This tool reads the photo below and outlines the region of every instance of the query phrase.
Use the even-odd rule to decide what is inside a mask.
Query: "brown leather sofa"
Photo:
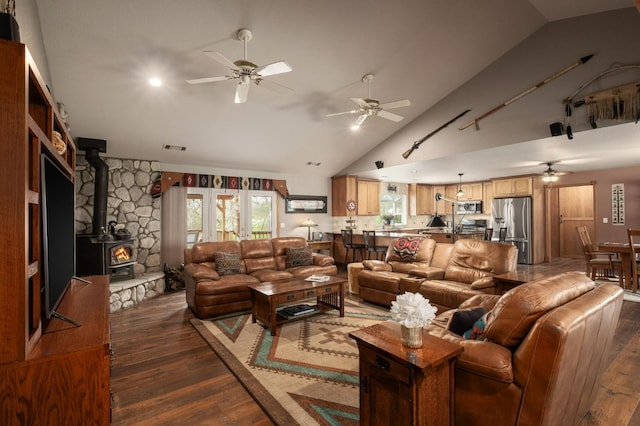
[[[398,295],[407,291],[421,293],[440,312],[458,307],[461,303],[477,294],[495,294],[493,276],[515,270],[517,266],[517,248],[510,244],[472,239],[460,239],[453,243],[436,243],[434,239],[424,238],[420,243],[413,259],[404,260],[398,252],[396,243],[389,245],[385,261],[371,260],[363,261],[364,269],[358,274],[359,296],[367,301],[389,307]]]
[[[287,267],[287,248],[297,249],[308,246],[305,239],[296,237],[283,237],[281,238],[197,243],[191,249],[185,249],[185,268],[184,273],[187,304],[198,318],[207,318],[231,312],[246,310],[251,308],[250,293],[246,285],[262,282],[284,280],[294,278],[305,278],[314,274],[336,275],[337,271],[333,257],[317,253],[312,253],[312,264],[308,265]],[[220,268],[216,264],[216,256],[223,253],[237,255],[240,259],[238,272],[223,275],[219,274]]]
[[[569,272],[519,286],[502,295],[477,295],[463,303],[458,310],[483,306],[488,313],[484,333],[485,340],[467,340],[446,329],[454,310],[448,311],[438,316],[426,329],[428,333],[462,345],[464,349],[457,361],[455,372],[455,425],[575,425],[587,414],[598,393],[603,372],[607,365],[607,354],[615,331],[623,300],[623,292],[618,286],[607,284],[596,286],[583,272]]]

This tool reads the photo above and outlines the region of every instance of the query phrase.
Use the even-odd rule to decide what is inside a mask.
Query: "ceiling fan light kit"
[[[227,58],[219,52],[209,51],[204,51],[207,55],[219,63],[231,69],[231,75],[211,77],[186,80],[190,84],[199,84],[229,80],[238,80],[234,100],[235,103],[243,103],[247,101],[248,97],[250,83],[252,82],[258,86],[265,82],[264,77],[280,74],[292,71],[292,67],[287,63],[283,61],[276,62],[262,66],[259,66],[248,60],[247,48],[247,44],[252,38],[252,32],[248,29],[244,28],[237,31],[237,38],[244,43],[244,59],[232,61]],[[270,81],[268,85],[275,90],[292,91],[292,89]]]
[[[553,162],[548,162],[547,164],[546,162],[547,168],[542,174],[542,181],[547,183],[556,182],[559,178],[558,173],[556,170],[552,169]]]

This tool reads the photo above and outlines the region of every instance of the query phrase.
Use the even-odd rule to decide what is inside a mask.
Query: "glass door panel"
[[[240,223],[240,200],[238,194],[218,193],[216,196],[216,212],[215,210],[216,234],[216,241],[235,241],[241,239],[242,235]]]

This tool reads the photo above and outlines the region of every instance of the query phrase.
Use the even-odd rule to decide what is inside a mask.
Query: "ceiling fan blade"
[[[350,110],[352,111],[347,111],[335,113],[327,114],[326,117],[329,117],[342,115],[358,113],[362,112],[359,110]]]
[[[402,121],[404,117],[401,116],[396,114],[391,113],[387,111],[382,110],[377,113],[377,116],[396,122]]]
[[[369,106],[365,100],[361,98],[351,98],[352,101],[362,108],[366,108]]]
[[[409,106],[411,105],[411,102],[407,99],[403,99],[405,100],[399,100],[381,104],[379,106],[384,109],[391,109]]]
[[[368,116],[368,114],[361,114],[357,119],[354,125],[357,126],[361,126],[367,118]]]
[[[234,64],[234,63],[219,52],[215,51],[204,51],[205,54],[219,63],[229,68],[235,70],[239,68]]]
[[[247,83],[239,82],[236,89],[235,99],[234,103],[244,103],[247,101],[249,88],[249,84]]]
[[[187,83],[192,84],[198,84],[214,82],[227,80],[232,78],[233,77],[225,76],[219,76],[217,77],[202,78],[196,79],[192,79],[186,80]]]
[[[254,81],[257,86],[261,86],[281,94],[287,95],[293,93],[294,89],[288,87],[272,81],[264,79],[256,79]]]
[[[257,74],[263,77],[273,75],[284,73],[292,71],[292,67],[287,63],[283,61],[279,61],[274,63],[268,64],[258,68],[255,71]]]

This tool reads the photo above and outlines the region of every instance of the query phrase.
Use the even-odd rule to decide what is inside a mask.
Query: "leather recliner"
[[[495,295],[476,295],[462,304],[457,310],[483,306],[487,312],[484,334],[485,340],[468,340],[446,329],[454,310],[448,311],[438,316],[426,329],[428,333],[460,344],[465,348],[457,360],[455,371],[455,425],[575,425],[585,416],[593,403],[599,390],[602,374],[607,364],[607,354],[613,338],[623,301],[623,292],[618,286],[607,284],[596,286],[592,280],[580,272],[569,272],[545,279],[520,285],[501,296]]]

